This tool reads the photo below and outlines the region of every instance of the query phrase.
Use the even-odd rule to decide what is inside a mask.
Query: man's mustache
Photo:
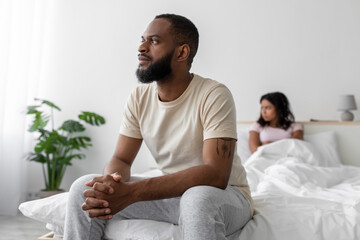
[[[151,57],[145,54],[141,53],[139,54],[138,55],[138,59],[141,60],[146,60],[150,61],[153,59]]]

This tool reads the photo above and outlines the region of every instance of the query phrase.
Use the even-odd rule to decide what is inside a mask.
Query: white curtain
[[[26,115],[26,107],[36,95],[41,72],[41,61],[43,42],[45,35],[46,11],[49,6],[46,0],[0,0],[0,215],[13,215],[17,214],[17,209],[20,202],[25,200],[27,191],[26,172],[27,161],[25,160],[25,156],[29,149],[29,137],[26,133],[27,126]]]

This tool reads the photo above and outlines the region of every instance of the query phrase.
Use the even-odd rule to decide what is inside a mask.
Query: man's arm
[[[139,150],[142,143],[142,139],[131,138],[120,134],[118,140],[114,154],[111,160],[107,165],[104,170],[104,175],[113,173],[118,172],[122,177],[123,181],[128,181],[130,177],[130,169],[133,162]]]
[[[110,188],[103,188],[99,187],[99,184],[110,184],[110,182],[118,182],[122,181],[127,182],[130,178],[130,172],[131,166],[139,150],[142,143],[142,139],[131,138],[120,134],[117,143],[114,154],[112,158],[109,163],[105,167],[103,176],[97,177],[90,181],[86,183],[87,186],[95,188],[95,187],[103,189],[102,192],[98,192],[97,196],[90,197],[86,196],[87,197],[86,202],[82,205],[83,210],[88,210],[90,215],[96,213],[97,216],[104,216],[99,218],[104,220],[109,219],[108,213],[110,213],[109,203],[107,201],[103,200],[100,194],[113,193],[114,189]],[[84,196],[86,192],[85,190]]]
[[[120,176],[122,181],[128,181],[130,178],[130,172],[131,166],[139,150],[142,143],[142,139],[138,139],[125,136],[120,134],[117,143],[115,151],[113,156],[109,163],[106,166],[104,170],[104,175],[110,175],[115,173]],[[95,182],[101,182],[102,177],[95,178],[91,181],[86,184],[92,188]]]
[[[90,217],[98,217],[101,219],[111,219],[112,216],[129,205],[136,202],[142,201],[162,199],[180,196],[189,188],[200,185],[206,185],[225,189],[227,185],[231,170],[236,140],[235,139],[225,138],[215,138],[205,140],[203,146],[203,165],[193,167],[173,174],[132,182],[119,182],[113,181],[106,184],[99,183],[94,185],[93,189],[87,190],[84,195],[89,199],[101,199],[106,201],[112,212],[108,215],[101,201],[87,201],[84,210],[88,210]],[[111,194],[107,194],[112,188],[113,190]]]

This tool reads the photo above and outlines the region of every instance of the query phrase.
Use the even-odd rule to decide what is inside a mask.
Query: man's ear
[[[186,61],[188,60],[190,53],[190,48],[188,44],[184,44],[180,46],[177,49],[177,54],[176,52],[177,56],[177,61],[181,62]]]

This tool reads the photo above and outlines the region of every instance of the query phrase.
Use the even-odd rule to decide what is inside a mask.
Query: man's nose
[[[139,54],[140,53],[144,53],[148,52],[147,41],[145,41],[141,43],[138,49]]]

